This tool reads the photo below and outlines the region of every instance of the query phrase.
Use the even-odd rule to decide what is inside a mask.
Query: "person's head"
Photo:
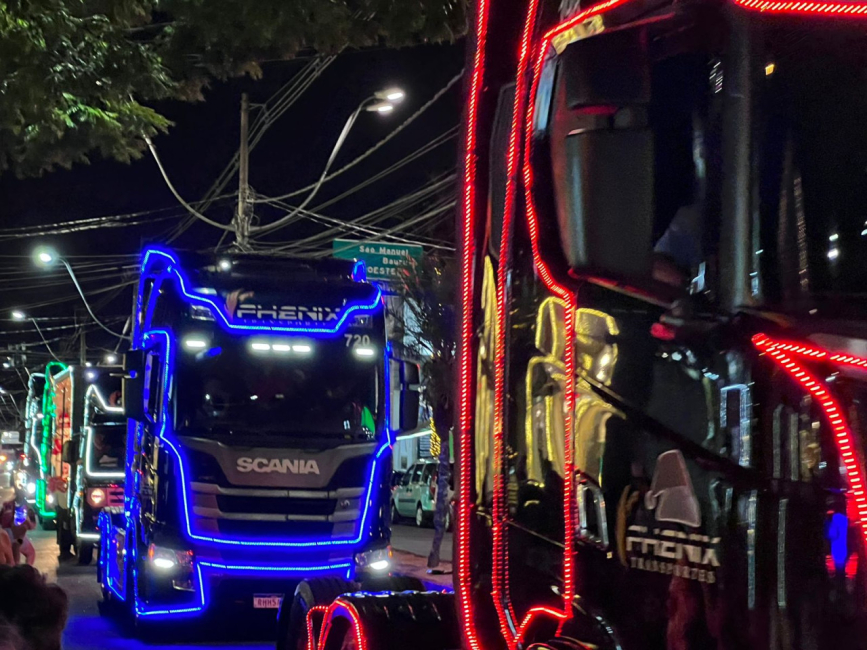
[[[20,488],[16,488],[14,498],[16,505],[20,506],[26,504],[26,492]]]
[[[23,641],[26,650],[61,650],[61,633],[66,625],[68,610],[68,596],[57,584],[48,584],[45,579],[35,568],[25,565],[12,567],[0,567],[0,619],[4,619],[15,628]]]

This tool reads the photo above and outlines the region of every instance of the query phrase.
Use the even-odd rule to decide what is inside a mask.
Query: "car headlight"
[[[361,569],[365,569],[377,572],[386,572],[391,566],[392,551],[390,546],[383,548],[356,554],[355,559],[357,566]]]
[[[105,502],[106,498],[105,491],[101,488],[95,488],[87,490],[87,500],[89,504],[93,507],[98,508],[103,506]]]
[[[190,550],[179,550],[150,544],[148,551],[148,559],[154,568],[163,572],[170,572],[181,569],[189,570],[192,566],[193,560],[193,552]]]

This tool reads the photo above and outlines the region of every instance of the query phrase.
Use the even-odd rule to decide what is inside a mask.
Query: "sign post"
[[[423,247],[419,245],[388,243],[340,239],[334,239],[333,244],[333,256],[340,259],[363,260],[366,266],[367,278],[373,281],[383,281],[387,282],[396,278],[401,267],[405,265],[409,260],[420,261],[423,254]]]

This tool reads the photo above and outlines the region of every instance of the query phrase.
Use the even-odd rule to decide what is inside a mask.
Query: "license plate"
[[[283,596],[279,594],[263,594],[259,595],[254,595],[253,600],[253,605],[255,609],[279,609]]]

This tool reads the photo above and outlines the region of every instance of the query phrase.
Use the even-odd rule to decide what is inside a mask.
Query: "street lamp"
[[[105,356],[105,360],[106,364],[111,365],[115,364],[117,361],[117,357],[114,353],[110,353]]]
[[[22,322],[28,320],[32,323],[35,329],[39,335],[43,343],[50,354],[56,361],[61,361],[53,351],[38,325],[38,324],[35,318],[27,316],[27,314],[21,310],[16,309],[11,311],[11,316],[13,320]]]
[[[55,249],[47,246],[39,246],[34,249],[33,255],[34,263],[43,268],[48,268],[52,267],[59,262],[65,267],[85,306],[87,311],[95,323],[107,332],[118,338],[129,341],[130,337],[115,332],[102,323],[97,317],[93,311],[84,293],[72,268],[66,259],[60,256]]]
[[[362,101],[355,110],[351,113],[337,139],[319,179],[314,183],[308,196],[296,208],[273,223],[249,228],[250,232],[260,234],[268,232],[289,222],[307,206],[318,192],[325,180],[335,159],[346,139],[349,132],[362,111],[389,114],[394,110],[395,104],[401,102],[405,97],[404,91],[396,87],[391,87],[376,92]],[[291,195],[276,198],[286,198]]]

